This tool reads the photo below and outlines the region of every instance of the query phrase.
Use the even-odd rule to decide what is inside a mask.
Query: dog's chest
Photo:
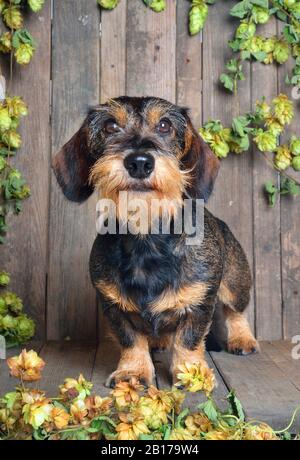
[[[121,258],[118,270],[118,275],[121,291],[136,304],[141,311],[148,310],[156,298],[164,291],[168,289],[176,289],[180,283],[181,273],[181,262],[182,256],[178,242],[175,238],[164,237],[164,235],[159,237],[135,238],[132,237],[124,240],[121,246]]]

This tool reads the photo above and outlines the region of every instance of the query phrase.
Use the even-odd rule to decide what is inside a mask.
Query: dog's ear
[[[70,201],[81,202],[87,199],[93,193],[93,188],[88,182],[90,169],[95,161],[90,154],[89,149],[89,140],[88,142],[89,130],[87,120],[86,120],[78,131],[61,149],[54,157],[52,164],[57,180],[62,189],[64,194]]]
[[[186,139],[186,151],[182,160],[183,163],[186,169],[191,171],[190,174],[191,178],[189,187],[187,189],[188,195],[193,198],[200,198],[207,201],[212,191],[215,180],[218,174],[220,163],[218,159],[208,146],[196,131],[189,119],[188,120]]]

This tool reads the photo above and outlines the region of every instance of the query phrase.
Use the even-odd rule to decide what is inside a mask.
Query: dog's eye
[[[162,134],[167,134],[171,132],[172,128],[172,126],[169,120],[165,119],[162,119],[157,126],[157,131]]]
[[[112,134],[120,131],[120,129],[117,123],[113,120],[109,120],[105,123],[104,127],[104,131],[108,134]]]

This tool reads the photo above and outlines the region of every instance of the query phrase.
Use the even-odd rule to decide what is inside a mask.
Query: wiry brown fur
[[[187,361],[204,363],[205,338],[210,328],[215,312],[222,311],[224,324],[227,330],[227,349],[232,353],[245,354],[258,350],[258,345],[251,332],[244,313],[248,303],[251,284],[251,275],[245,254],[226,224],[205,210],[204,217],[204,238],[201,245],[188,245],[185,231],[178,235],[171,230],[169,234],[144,234],[139,228],[140,234],[136,235],[122,233],[98,235],[93,246],[90,261],[90,270],[92,281],[97,290],[105,315],[109,321],[112,333],[121,346],[121,357],[117,370],[109,377],[107,384],[112,386],[119,380],[129,379],[134,376],[148,384],[153,381],[154,371],[148,347],[170,348],[172,352],[172,367],[174,376],[179,365]],[[168,200],[167,210],[171,224],[178,212],[182,211],[183,199],[208,199],[218,172],[219,164],[218,160],[194,129],[186,110],[161,99],[120,97],[97,107],[90,112],[82,127],[55,157],[53,166],[60,185],[68,198],[75,201],[84,201],[96,188],[102,198],[109,198],[118,204],[119,191],[128,191],[129,201],[138,198],[147,206],[153,200]],[[147,175],[136,178],[125,163],[132,156],[145,156],[153,162],[153,168]],[[170,128],[167,132],[161,132],[159,128],[161,121],[166,121]],[[106,123],[112,121],[116,127],[115,132],[105,130]],[[123,219],[122,210],[118,209],[117,216],[119,220]],[[135,217],[135,212],[131,211],[127,221]],[[152,221],[147,215],[147,229]],[[160,210],[159,219],[163,216]]]

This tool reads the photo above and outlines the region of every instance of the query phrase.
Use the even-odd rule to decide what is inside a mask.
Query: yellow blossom
[[[90,393],[90,391],[93,386],[93,384],[85,379],[81,373],[77,380],[73,378],[66,378],[63,385],[59,385],[60,393],[67,399],[76,399],[74,398],[85,399]]]
[[[25,404],[22,411],[23,413],[25,423],[29,424],[35,429],[39,428],[44,422],[49,420],[53,407],[49,399],[45,398],[44,399],[35,401],[37,402]]]
[[[177,377],[179,381],[175,384],[178,386],[183,385],[187,391],[194,392],[200,391],[204,391],[207,395],[210,394],[214,387],[215,383],[215,377],[212,369],[208,368],[205,364],[199,362],[197,363],[188,363],[178,366],[178,370]]]
[[[71,414],[76,421],[78,422],[82,422],[85,417],[87,416],[88,412],[85,402],[81,399],[76,399],[78,400],[73,401],[70,407],[70,410]]]
[[[68,425],[70,418],[70,416],[66,410],[62,408],[58,407],[53,407],[52,411],[51,412],[51,419],[58,430],[60,430],[64,428]]]
[[[96,395],[94,396],[88,396],[85,400],[85,405],[88,411],[88,418],[92,418],[100,414],[104,414],[108,412],[110,407],[112,403],[112,399],[110,398],[101,398],[100,396]]]
[[[7,362],[11,375],[15,377],[20,378],[25,381],[33,381],[41,379],[41,371],[44,367],[45,363],[38,355],[35,351],[31,350],[28,353],[25,348],[19,356],[16,356],[8,359]]]
[[[115,399],[116,407],[122,409],[138,402],[139,398],[138,392],[142,390],[143,386],[139,384],[137,379],[133,378],[128,382],[119,382],[111,393]]]
[[[141,434],[149,434],[150,432],[141,415],[137,412],[131,412],[129,413],[120,413],[119,418],[121,422],[116,426],[117,438],[119,440],[138,440]]]
[[[181,427],[177,427],[172,430],[169,437],[169,440],[191,440],[195,439],[190,432],[186,429]]]
[[[271,427],[264,423],[262,423],[258,425],[250,425],[245,428],[243,438],[245,440],[278,440],[278,438]]]
[[[206,433],[212,430],[213,429],[212,425],[210,421],[206,415],[202,413],[197,413],[189,415],[188,415],[185,420],[185,424],[188,431],[194,436],[195,436],[199,437],[202,432]]]

